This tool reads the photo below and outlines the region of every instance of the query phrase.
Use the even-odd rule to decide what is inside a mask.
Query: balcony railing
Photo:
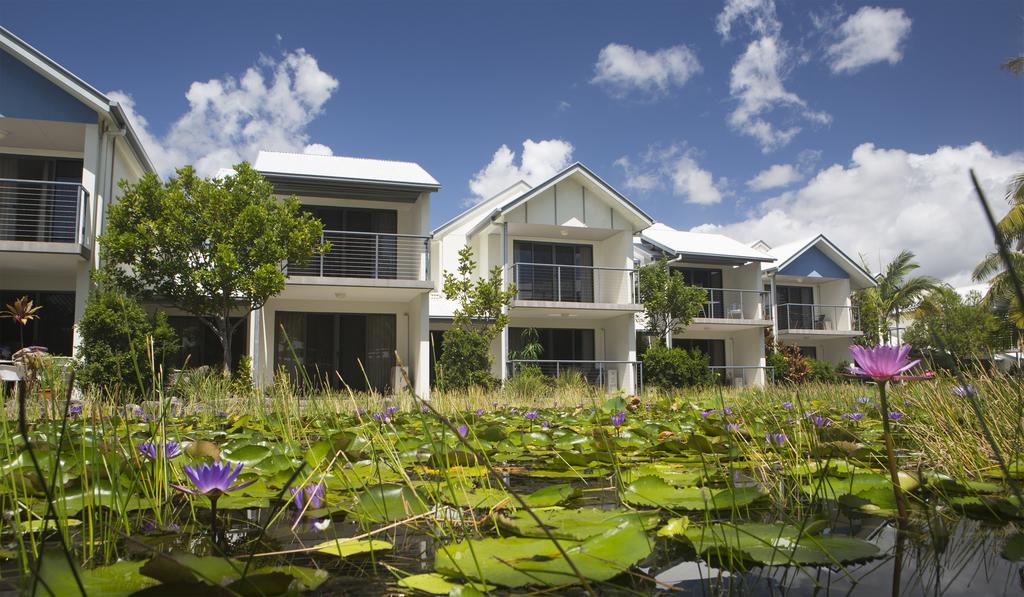
[[[512,359],[507,362],[509,378],[532,370],[550,378],[558,378],[564,375],[579,375],[589,384],[614,392],[621,390],[626,380],[631,377],[636,393],[642,392],[642,361],[576,360],[532,360]]]
[[[358,278],[391,280],[425,281],[429,279],[429,236],[325,230],[321,238],[322,243],[330,243],[330,249],[321,255],[315,256],[302,265],[289,264],[287,270],[288,276],[302,276],[340,278]]]
[[[776,309],[778,320],[778,329],[789,331],[860,331],[859,310],[855,307],[840,305],[828,305],[788,303],[778,305]]]
[[[0,179],[0,241],[75,243],[86,246],[91,246],[90,232],[84,214],[88,213],[89,194],[82,185],[77,183],[13,179]]]
[[[586,266],[525,263],[516,263],[511,265],[511,281],[516,285],[517,291],[516,300],[571,302],[580,303],[639,304],[639,290],[637,270],[629,268],[613,268]]]
[[[724,385],[738,387],[750,387],[760,385],[774,381],[774,368],[766,366],[710,366],[717,383]]]
[[[759,290],[749,290],[706,288],[708,299],[696,317],[716,319],[770,319],[770,309],[765,309],[769,293]]]

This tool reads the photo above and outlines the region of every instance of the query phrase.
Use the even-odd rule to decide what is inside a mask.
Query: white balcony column
[[[771,307],[773,334],[773,339],[776,343],[779,329],[778,320],[779,315],[778,311],[778,307],[776,299],[776,286],[775,273],[769,275],[769,285],[770,287],[768,300]]]
[[[502,254],[502,290],[507,290],[509,286],[509,277],[511,272],[509,270],[509,249],[508,226],[507,222],[503,222],[501,230]],[[508,352],[510,343],[509,334],[509,327],[507,324],[502,330],[500,338],[500,379],[504,382],[508,376]],[[507,315],[509,310],[506,306],[504,310]]]
[[[83,150],[84,148],[82,179],[82,185],[90,196],[88,213],[79,213],[76,228],[83,221],[89,222],[85,228],[89,234],[95,234],[97,229],[95,225],[98,207],[105,198],[97,194],[102,162],[103,146],[98,124],[90,124],[85,126]],[[93,241],[91,254],[89,260],[81,260],[76,264],[75,279],[75,294],[73,340],[72,356],[77,356],[81,338],[78,324],[82,319],[91,288],[90,275],[94,265],[99,259],[99,247]]]
[[[264,375],[266,366],[263,351],[266,344],[266,339],[264,335],[264,306],[251,312],[248,322],[248,337],[247,354],[249,355],[251,364],[251,377],[255,386],[261,388],[265,385]]]
[[[409,320],[408,324],[409,344],[409,361],[406,365],[412,377],[413,385],[412,389],[418,397],[424,400],[430,400],[430,354],[429,309],[429,296],[426,292],[410,301],[408,313]]]

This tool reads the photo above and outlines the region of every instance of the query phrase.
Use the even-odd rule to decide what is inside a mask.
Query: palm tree
[[[1008,187],[1006,198],[1011,207],[1007,213],[997,224],[1008,246],[1008,263],[1004,261],[998,252],[989,253],[975,268],[972,274],[974,280],[988,282],[990,286],[985,296],[985,303],[991,308],[1006,315],[1011,323],[1019,330],[1024,330],[1024,310],[1015,295],[1011,279],[1011,269],[1019,276],[1024,275],[1024,172],[1014,176]]]
[[[910,276],[912,272],[920,267],[915,260],[916,256],[912,251],[904,250],[885,266],[884,272],[876,276],[877,287],[865,291],[867,301],[877,305],[882,333],[882,342],[889,344],[888,324],[892,322],[899,326],[901,313],[911,310],[917,305],[924,295],[936,288],[938,284],[934,278],[920,275]]]

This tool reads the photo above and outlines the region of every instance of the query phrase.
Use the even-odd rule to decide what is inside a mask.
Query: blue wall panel
[[[0,116],[15,118],[96,124],[98,118],[96,112],[6,52],[0,50]]]
[[[779,274],[806,277],[849,278],[848,273],[816,247],[811,247],[791,263],[779,271]]]

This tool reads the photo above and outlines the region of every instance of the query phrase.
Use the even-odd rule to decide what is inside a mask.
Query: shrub
[[[459,327],[453,327],[445,332],[437,379],[439,387],[446,391],[465,390],[474,386],[490,388],[496,384],[490,373],[491,360],[490,351],[490,343],[487,337],[476,332]]]
[[[807,359],[808,366],[810,371],[805,380],[809,382],[830,383],[839,383],[843,380],[840,375],[838,366],[832,365],[830,362],[813,359]]]
[[[109,390],[119,389],[123,391],[148,393],[152,388],[155,373],[180,347],[179,341],[165,314],[159,313],[150,319],[137,301],[116,290],[95,291],[90,297],[79,325],[81,340],[79,351],[80,361],[77,372],[78,379],[84,387],[104,387]],[[150,338],[153,344],[152,360],[149,347]]]
[[[714,374],[709,368],[710,360],[708,356],[697,350],[688,351],[681,348],[669,348],[659,345],[652,345],[643,356],[643,371],[645,383],[663,388],[678,388],[703,385],[711,385],[714,381]]]

